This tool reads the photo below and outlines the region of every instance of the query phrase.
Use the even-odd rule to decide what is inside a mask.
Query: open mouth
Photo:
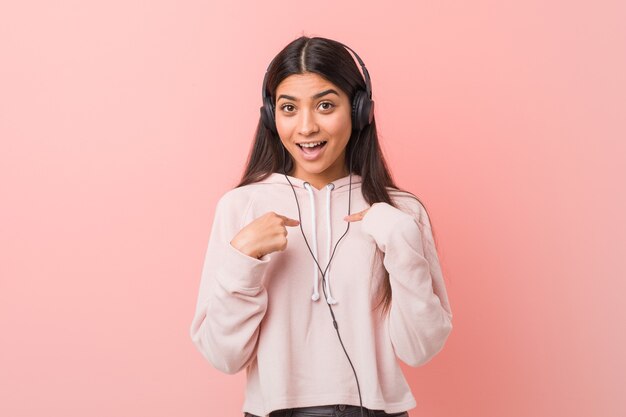
[[[303,157],[307,160],[313,160],[320,156],[325,148],[327,141],[320,141],[318,145],[312,146],[303,146],[299,143],[298,146],[301,150]]]
[[[297,144],[301,149],[308,150],[306,149],[312,150],[314,149],[323,147],[327,142],[328,141],[320,141],[320,144],[313,147],[309,146],[302,146],[302,144]]]

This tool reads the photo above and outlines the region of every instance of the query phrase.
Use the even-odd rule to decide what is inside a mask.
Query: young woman
[[[452,328],[452,315],[427,212],[416,196],[395,186],[388,170],[378,142],[369,75],[361,59],[355,54],[364,72],[362,76],[346,45],[326,38],[302,36],[289,44],[270,62],[263,84],[263,104],[254,142],[242,181],[218,200],[204,264],[195,314],[189,331],[197,350],[217,369],[230,375],[246,369],[247,381],[243,411],[245,417],[290,416],[405,416],[417,404],[396,359],[416,368],[428,361],[441,350]]]

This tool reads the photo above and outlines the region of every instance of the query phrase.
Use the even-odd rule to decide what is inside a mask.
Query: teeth
[[[326,141],[319,141],[321,142],[309,143],[310,144],[303,143],[299,145],[302,147],[306,147],[311,148],[321,144],[325,142]]]

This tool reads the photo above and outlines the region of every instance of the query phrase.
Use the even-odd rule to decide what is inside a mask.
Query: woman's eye
[[[285,104],[280,107],[281,109],[282,110],[287,112],[290,113],[294,111],[294,106],[291,104]],[[333,108],[334,104],[330,102],[323,102],[319,104],[321,105],[319,106],[325,106],[327,107],[322,107],[322,110],[329,110]]]

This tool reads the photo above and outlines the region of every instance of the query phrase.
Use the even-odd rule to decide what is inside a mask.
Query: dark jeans
[[[361,406],[338,404],[336,405],[328,405],[286,409],[271,411],[270,417],[361,417]],[[408,417],[409,415],[407,411],[389,414],[384,412],[384,410],[371,410],[363,407],[363,417]],[[260,417],[253,414],[245,412],[243,417]]]

